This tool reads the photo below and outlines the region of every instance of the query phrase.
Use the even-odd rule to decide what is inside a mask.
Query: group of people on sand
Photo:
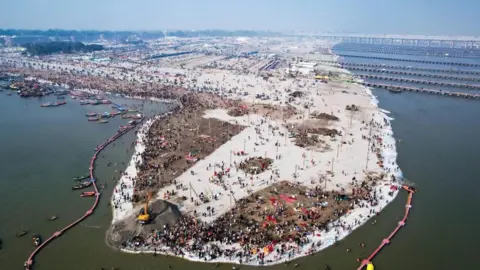
[[[347,211],[334,211],[331,218],[321,223],[315,223],[315,215],[300,215],[299,220],[309,224],[308,228],[299,226],[295,220],[281,221],[288,214],[280,209],[273,216],[277,217],[280,222],[265,228],[262,223],[246,216],[265,216],[264,209],[254,209],[245,214],[242,208],[244,204],[250,203],[248,197],[238,201],[233,209],[210,223],[201,222],[191,215],[185,215],[173,225],[164,225],[163,229],[157,230],[146,237],[137,236],[123,243],[122,247],[127,250],[167,254],[205,261],[233,261],[243,264],[252,264],[265,265],[290,260],[298,256],[303,256],[313,253],[326,243],[314,237],[316,233],[321,231],[327,233],[334,230],[336,237],[330,241],[335,242],[340,235],[351,230],[363,221],[357,219],[351,224],[338,220],[341,216],[345,215]],[[371,207],[368,216],[374,216],[378,214],[371,208],[378,204],[378,200],[383,199],[383,195],[379,194],[365,183],[362,187],[371,191],[347,202],[353,207]],[[318,189],[309,191],[309,196],[327,196]],[[334,205],[329,205],[325,208],[334,207]]]

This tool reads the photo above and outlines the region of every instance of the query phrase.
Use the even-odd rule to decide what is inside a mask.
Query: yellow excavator
[[[152,197],[152,193],[150,191],[148,194],[148,197],[145,203],[143,208],[141,209],[137,219],[140,224],[145,224],[149,222],[150,221],[149,208],[148,210],[149,203]]]

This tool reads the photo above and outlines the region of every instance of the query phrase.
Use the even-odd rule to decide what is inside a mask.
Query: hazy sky
[[[480,35],[480,17],[478,13],[480,9],[480,0],[313,0],[169,0],[52,0],[1,0],[0,5],[0,28],[46,29],[50,28],[73,29],[126,30],[201,29],[224,29],[279,30],[352,32],[363,33],[386,34],[476,35]]]

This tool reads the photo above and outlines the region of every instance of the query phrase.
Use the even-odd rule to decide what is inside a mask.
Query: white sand
[[[142,162],[141,155],[145,150],[145,146],[144,141],[146,133],[155,120],[160,118],[161,116],[156,117],[148,120],[143,124],[139,130],[137,135],[137,139],[135,145],[134,153],[128,165],[123,174],[117,183],[114,190],[111,200],[112,204],[113,214],[112,224],[120,220],[122,220],[131,215],[133,210],[133,205],[129,200],[125,200],[123,196],[131,198],[133,196],[134,188],[134,182],[133,178],[137,175],[137,168],[136,166],[137,162]],[[114,208],[114,204],[118,204],[118,208]]]

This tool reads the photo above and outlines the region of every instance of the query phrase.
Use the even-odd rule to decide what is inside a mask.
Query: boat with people
[[[34,246],[38,247],[41,243],[41,237],[39,235],[35,234],[32,237],[32,241]]]
[[[18,90],[19,88],[18,83],[13,83],[11,84],[10,84],[9,88],[12,90]]]
[[[75,177],[73,179],[74,181],[78,181],[86,179],[90,177],[90,175],[83,175],[85,176],[81,176]]]
[[[86,192],[82,192],[80,196],[83,197],[90,197],[95,195],[96,194],[95,191],[90,191]]]

